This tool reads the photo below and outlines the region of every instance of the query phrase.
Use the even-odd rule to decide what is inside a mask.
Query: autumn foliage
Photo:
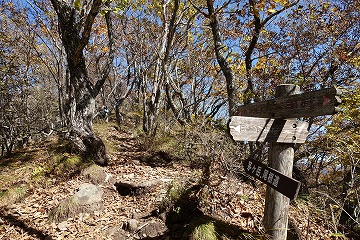
[[[33,146],[53,136],[59,136],[59,144],[77,143],[64,149],[70,154],[81,153],[81,161],[95,160],[104,165],[111,156],[112,146],[100,139],[101,133],[93,130],[93,123],[116,122],[118,130],[131,131],[149,150],[183,162],[201,170],[202,186],[209,185],[214,176],[235,175],[240,183],[246,181],[256,185],[243,171],[241,162],[251,156],[266,164],[268,151],[268,144],[234,143],[228,134],[227,123],[230,116],[235,114],[236,106],[273,98],[276,86],[285,83],[297,84],[304,91],[318,90],[335,85],[343,91],[342,112],[335,115],[300,119],[309,122],[310,130],[306,143],[296,147],[293,177],[302,182],[299,198],[292,204],[305,209],[309,215],[308,227],[303,219],[293,219],[293,223],[311,235],[311,225],[315,219],[328,230],[323,238],[339,237],[356,238],[360,233],[360,199],[359,195],[360,157],[360,70],[360,1],[343,1],[252,0],[245,1],[155,0],[128,0],[82,1],[32,0],[28,1],[6,0],[0,2],[0,136],[1,154],[0,165],[13,154],[27,146]],[[316,213],[309,212],[310,207],[316,209]],[[214,228],[210,223],[207,228]]]

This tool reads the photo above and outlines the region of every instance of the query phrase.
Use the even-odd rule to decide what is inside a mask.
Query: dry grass
[[[49,220],[55,222],[60,222],[67,219],[75,214],[78,208],[78,202],[76,197],[75,196],[71,196],[73,197],[70,197],[61,202],[60,204],[50,211],[49,216]]]
[[[8,206],[20,201],[24,199],[26,195],[27,191],[27,190],[26,186],[20,186],[16,187],[10,188],[0,193],[0,206]]]
[[[93,164],[83,170],[82,172],[82,176],[83,176],[90,181],[95,184],[105,183],[107,175],[106,174],[103,168],[95,164]]]

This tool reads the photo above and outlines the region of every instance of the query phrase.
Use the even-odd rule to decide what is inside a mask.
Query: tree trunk
[[[96,17],[99,13],[103,2],[102,0],[92,0],[91,7],[87,14],[81,11],[76,10],[74,6],[67,2],[56,0],[51,0],[53,6],[58,16],[59,32],[66,52],[68,68],[70,74],[66,89],[67,99],[64,110],[66,112],[67,124],[70,133],[69,138],[74,151],[102,166],[107,165],[108,159],[103,141],[94,134],[92,124],[95,111],[95,99],[108,76],[114,58],[112,26],[110,12],[109,10],[105,15],[108,30],[109,46],[109,54],[101,77],[94,85],[90,79],[87,72],[83,50],[89,41],[92,26]],[[109,2],[104,3],[109,5]]]
[[[108,164],[108,158],[106,154],[104,142],[94,134],[92,125],[92,121],[94,116],[95,110],[95,99],[85,90],[80,92],[83,94],[74,94],[70,95],[70,108],[69,123],[68,127],[70,131],[70,135],[69,138],[71,142],[73,150],[78,153],[82,155],[87,159],[92,160],[99,165],[104,166]],[[82,81],[81,77],[80,79],[75,79],[78,81]],[[75,88],[72,92],[76,92]]]
[[[160,45],[154,71],[154,77],[151,85],[152,85],[151,95],[149,99],[147,99],[146,86],[148,83],[148,79],[146,75],[142,78],[143,105],[143,129],[145,133],[149,136],[155,136],[158,125],[158,113],[160,108],[160,104],[162,99],[162,88],[164,85],[164,81],[166,78],[164,70],[164,66],[166,65],[173,39],[173,35],[175,30],[173,24],[175,19],[179,1],[176,0],[173,14],[171,20],[169,21],[166,20],[167,12],[167,8],[170,2],[171,1],[163,1],[161,10],[162,9],[161,13],[164,19],[162,23],[163,29]]]
[[[229,108],[229,115],[232,116],[236,115],[236,103],[237,101],[235,92],[234,81],[234,75],[232,70],[229,64],[226,59],[225,52],[225,46],[221,38],[218,21],[214,7],[214,0],[207,0],[208,16],[210,20],[210,25],[212,32],[214,42],[214,46],[217,60],[220,67],[224,75],[226,80],[227,92]]]

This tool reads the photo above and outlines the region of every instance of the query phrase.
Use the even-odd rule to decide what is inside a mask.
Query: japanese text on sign
[[[244,163],[245,172],[266,184],[283,194],[291,199],[295,198],[298,192],[300,186],[300,182],[285,175],[284,175],[276,170],[271,168],[260,162],[253,160],[246,160]]]
[[[274,173],[270,171],[266,168],[264,168],[253,163],[253,161],[249,160],[247,163],[247,171],[253,173],[251,174],[255,174],[256,177],[261,179],[268,184],[273,186],[276,187],[278,186],[279,180],[280,179],[279,175]]]

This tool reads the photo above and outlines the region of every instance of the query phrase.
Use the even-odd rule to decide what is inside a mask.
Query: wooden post
[[[272,240],[286,240],[287,236],[288,219],[289,205],[289,198],[280,193],[271,187],[267,186],[266,195],[264,217],[264,224],[266,232],[270,235]],[[294,156],[294,144],[290,143],[271,143],[269,151],[269,167],[273,168],[283,174],[289,177],[292,177],[292,173]],[[300,92],[300,87],[292,84],[285,84],[277,86],[275,96],[280,97],[297,94]]]

